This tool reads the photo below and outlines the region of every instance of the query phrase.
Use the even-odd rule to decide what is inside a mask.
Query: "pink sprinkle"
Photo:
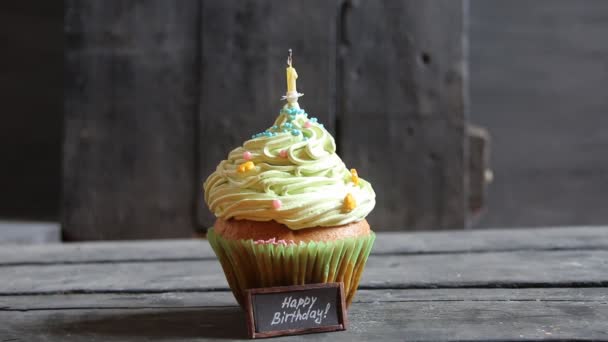
[[[310,128],[311,127],[311,123],[312,122],[308,121],[304,123],[304,127],[306,128]]]
[[[288,156],[288,154],[287,150],[281,150],[279,153],[280,157],[285,158],[289,157]]]
[[[278,209],[277,210],[281,208],[282,204],[282,202],[280,200],[276,199],[272,201],[272,205],[274,209]]]
[[[243,154],[243,159],[247,161],[252,159],[252,155],[251,152],[247,151],[246,150]]]

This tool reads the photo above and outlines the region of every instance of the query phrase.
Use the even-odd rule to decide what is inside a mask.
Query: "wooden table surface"
[[[380,233],[361,282],[360,289],[348,314],[350,325],[347,331],[276,338],[278,340],[313,340],[342,341],[365,340],[558,340],[563,339],[608,340],[608,227],[571,227],[560,228],[423,233]],[[195,341],[247,338],[244,314],[237,306],[228,288],[219,264],[207,242],[203,240],[172,240],[168,241],[113,242],[0,247],[0,341]]]

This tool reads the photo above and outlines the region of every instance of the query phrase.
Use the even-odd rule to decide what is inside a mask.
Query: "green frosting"
[[[205,200],[211,211],[218,217],[225,219],[233,218],[260,221],[276,220],[294,230],[319,226],[337,226],[361,220],[366,217],[375,205],[375,194],[369,182],[359,178],[358,186],[354,183],[350,172],[335,152],[336,148],[334,139],[316,118],[308,118],[306,113],[296,104],[284,106],[272,127],[261,133],[255,135],[242,146],[230,151],[227,160],[222,161],[204,183]],[[352,210],[345,208],[344,201],[349,192],[357,204]],[[248,161],[253,162],[254,167],[244,172],[237,167]],[[245,160],[245,152],[251,153],[251,159]]]

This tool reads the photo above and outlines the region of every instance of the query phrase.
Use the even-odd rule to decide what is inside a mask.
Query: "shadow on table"
[[[105,338],[112,341],[112,337],[146,337],[152,340],[159,339],[203,338],[226,339],[246,339],[247,335],[245,314],[239,307],[212,307],[210,308],[175,309],[138,309],[146,312],[139,313],[131,311],[127,314],[122,310],[100,310],[93,314],[88,313],[80,316],[67,317],[65,314],[55,318],[50,332],[55,335],[90,337]]]

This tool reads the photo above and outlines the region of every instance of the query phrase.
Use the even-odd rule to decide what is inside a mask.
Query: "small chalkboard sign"
[[[347,318],[343,282],[338,283],[326,283],[251,289],[246,291],[246,305],[248,330],[250,338],[258,338],[321,332],[345,330],[347,326]]]

